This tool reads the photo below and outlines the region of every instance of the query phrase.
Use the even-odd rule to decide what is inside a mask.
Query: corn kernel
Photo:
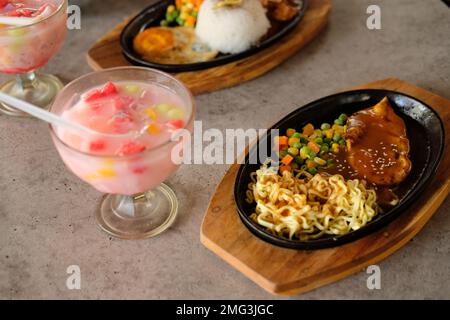
[[[292,146],[296,143],[298,143],[301,141],[299,140],[301,139],[292,137],[290,138],[289,138],[288,142],[289,146],[293,147]]]
[[[310,168],[314,168],[318,165],[317,164],[315,161],[311,160],[307,160],[306,163],[308,169]]]
[[[325,160],[318,157],[315,157],[314,160],[314,162],[318,164],[319,165],[323,166],[326,165],[326,161]]]
[[[300,150],[300,157],[305,160],[306,159],[310,158],[309,157],[309,153],[308,155],[307,149],[306,147],[302,147]]]
[[[332,146],[332,152],[336,154],[339,153],[339,144],[337,143],[333,143]]]

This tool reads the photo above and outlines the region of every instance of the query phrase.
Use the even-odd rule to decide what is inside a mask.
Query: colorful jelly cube
[[[118,93],[116,86],[111,82],[107,82],[101,89],[94,89],[86,93],[82,96],[82,99],[86,102],[91,102],[101,98],[107,97]]]
[[[104,141],[100,140],[96,140],[98,141],[92,141],[89,145],[89,150],[95,152],[101,151],[104,150],[106,145]]]
[[[124,155],[128,155],[138,153],[143,151],[146,149],[145,146],[140,145],[134,142],[127,142],[121,146],[117,153],[122,156]]]
[[[139,93],[141,91],[141,87],[137,85],[126,85],[125,88],[126,91],[130,93]]]
[[[182,120],[171,120],[166,123],[166,126],[171,129],[180,129],[184,127],[184,121]]]
[[[147,130],[150,134],[157,134],[161,132],[160,128],[157,124],[153,123],[152,123],[148,125]]]
[[[108,82],[107,82],[101,90],[101,92],[104,97],[118,93],[116,86],[110,81]]]
[[[104,178],[115,177],[117,174],[115,170],[110,168],[102,168],[98,170],[97,173],[99,177]]]
[[[157,115],[155,111],[151,108],[148,108],[144,110],[145,113],[150,119],[155,120],[157,119]]]
[[[182,109],[177,108],[173,108],[167,112],[167,116],[171,119],[183,119],[184,117],[184,113]]]
[[[172,106],[170,104],[162,103],[157,105],[156,104],[156,108],[159,112],[163,113],[167,113],[171,108],[172,110]]]

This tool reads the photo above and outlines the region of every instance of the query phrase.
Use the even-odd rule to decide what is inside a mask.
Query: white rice
[[[265,13],[265,10],[259,0],[243,0],[242,5],[235,7],[230,7],[214,8],[219,0],[205,0],[202,5],[199,11],[196,27],[196,34],[198,38],[209,46],[212,50],[224,53],[239,53],[248,49],[253,45],[257,44],[261,37],[265,35],[270,27],[270,23]]]

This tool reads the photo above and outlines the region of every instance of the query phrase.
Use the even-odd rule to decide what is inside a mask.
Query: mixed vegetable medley
[[[204,0],[176,0],[174,5],[169,5],[167,9],[165,19],[160,22],[161,26],[167,27],[175,25],[189,27],[194,27],[196,23],[198,12],[203,1]]]
[[[296,171],[305,170],[312,174],[316,174],[320,168],[328,168],[333,166],[333,160],[329,158],[330,153],[338,154],[340,149],[345,147],[345,142],[344,135],[346,131],[347,115],[342,113],[332,124],[326,123],[321,124],[320,128],[316,128],[310,123],[303,127],[302,131],[298,132],[296,129],[290,128],[286,130],[286,135],[275,137],[275,145],[277,149],[280,160],[281,158],[280,169],[281,174],[285,171]]]

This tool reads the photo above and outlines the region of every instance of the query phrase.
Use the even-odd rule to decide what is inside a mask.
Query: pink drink
[[[0,0],[0,17],[12,17],[26,21],[30,21],[31,24],[24,26],[5,25],[5,24],[0,25],[0,72],[13,74],[31,72],[45,65],[48,61],[60,48],[64,40],[66,29],[66,11],[64,0]]]
[[[171,161],[171,151],[178,143],[169,141],[173,131],[185,127],[190,115],[182,100],[170,90],[155,84],[140,82],[119,81],[114,83],[110,82],[100,87],[95,87],[82,94],[78,100],[63,108],[61,116],[95,130],[99,135],[82,134],[63,128],[58,128],[55,133],[66,145],[56,143],[59,152],[66,165],[79,177],[89,183],[101,192],[116,194],[131,195],[150,190],[157,186],[179,167]],[[119,135],[129,133],[126,137]]]

